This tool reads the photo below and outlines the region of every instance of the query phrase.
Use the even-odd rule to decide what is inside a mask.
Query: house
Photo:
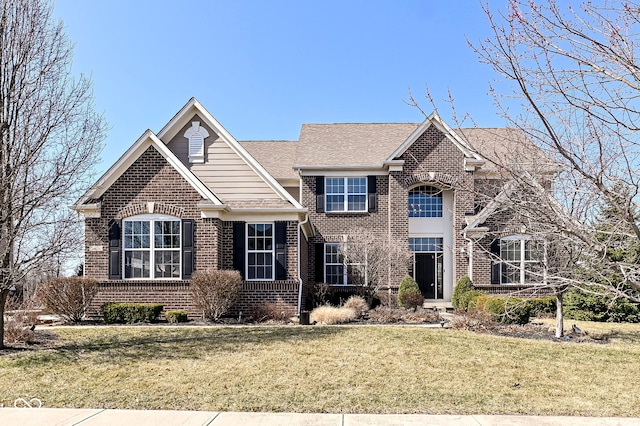
[[[72,207],[85,218],[85,274],[101,282],[92,313],[107,301],[160,302],[168,309],[186,309],[196,317],[189,291],[189,280],[195,272],[216,269],[237,269],[243,276],[243,291],[234,313],[250,313],[257,305],[272,303],[293,314],[307,307],[314,283],[327,283],[337,289],[351,289],[351,265],[345,265],[339,252],[353,230],[368,229],[410,248],[413,260],[410,270],[390,272],[389,289],[396,288],[405,272],[412,273],[428,301],[450,301],[455,281],[468,274],[476,286],[498,291],[529,286],[532,275],[540,282],[542,273],[528,273],[540,266],[539,241],[528,237],[520,227],[507,235],[491,220],[497,213],[498,198],[506,196],[505,179],[499,165],[512,161],[536,164],[543,153],[512,129],[452,129],[435,113],[420,123],[338,124],[303,124],[298,141],[238,141],[193,97],[157,134],[147,130]]]

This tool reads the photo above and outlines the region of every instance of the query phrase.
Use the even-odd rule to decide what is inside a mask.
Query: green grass
[[[19,397],[42,399],[45,407],[320,412],[351,413],[518,414],[553,415],[640,416],[640,398],[635,377],[640,368],[639,325],[606,325],[596,332],[618,333],[608,344],[546,342],[482,335],[462,331],[404,326],[309,327],[292,326],[274,327],[72,327],[55,329],[61,340],[55,349],[17,353],[0,357],[0,400],[6,407]],[[588,331],[593,323],[577,323]]]

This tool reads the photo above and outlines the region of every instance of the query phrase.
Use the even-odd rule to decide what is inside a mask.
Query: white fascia
[[[147,130],[102,176],[80,199],[72,208],[76,210],[83,209],[83,205],[89,200],[93,198],[98,198],[103,195],[124,172],[152,145],[180,175],[205,199],[216,205],[221,205],[223,204],[212,191],[193,174],[166,146],[151,130]]]
[[[428,128],[433,125],[445,135],[465,156],[465,160],[469,159],[469,165],[465,162],[465,170],[469,169],[474,170],[484,164],[484,159],[453,130],[436,112],[432,112],[396,150],[389,156],[385,162],[393,161],[404,153],[424,132]]]
[[[388,174],[388,171],[378,165],[348,166],[303,166],[297,165],[292,167],[299,172],[300,176],[316,176],[318,175],[340,177],[359,177],[373,175],[384,176]]]
[[[284,200],[288,201],[297,208],[303,208],[277,181],[274,177],[269,174],[264,167],[251,156],[248,152],[204,107],[194,96],[185,105],[161,130],[158,134],[158,138],[166,144],[183,128],[192,117],[192,113],[196,113],[217,133],[220,138],[224,140],[233,151],[248,164],[250,168],[264,180],[270,188],[280,196]]]

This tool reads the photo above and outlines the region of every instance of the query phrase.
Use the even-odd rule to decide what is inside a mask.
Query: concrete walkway
[[[147,426],[167,425],[194,426],[228,426],[245,425],[268,426],[282,425],[291,426],[371,426],[378,425],[407,426],[427,425],[456,426],[489,426],[570,425],[593,426],[599,425],[614,426],[640,426],[640,418],[608,418],[551,416],[545,417],[535,416],[443,415],[410,415],[340,414],[261,413],[196,411],[126,410],[45,408],[0,408],[0,426],[103,426],[124,425]]]

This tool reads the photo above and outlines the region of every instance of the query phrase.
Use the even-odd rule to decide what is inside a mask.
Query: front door
[[[443,299],[442,264],[442,253],[414,253],[414,277],[425,299]]]

